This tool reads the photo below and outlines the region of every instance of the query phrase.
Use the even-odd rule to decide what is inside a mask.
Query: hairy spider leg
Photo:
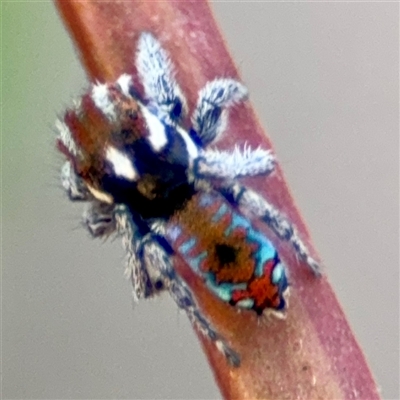
[[[221,133],[225,130],[227,123],[227,118],[228,108],[247,99],[248,95],[247,88],[242,84],[234,79],[226,78],[216,79],[208,83],[200,90],[197,104],[192,116],[192,128],[190,132],[192,138],[199,146],[204,147],[216,140]]]
[[[209,338],[226,358],[231,365],[237,367],[240,365],[240,357],[225,341],[217,332],[209,321],[204,317],[195,300],[190,289],[177,273],[173,266],[171,258],[173,252],[169,245],[163,237],[150,232],[142,241],[144,259],[147,268],[156,269],[161,273],[166,290],[168,290],[171,296],[180,309],[185,311],[191,323],[205,336]]]
[[[144,32],[139,37],[136,58],[136,65],[140,79],[144,88],[146,98],[151,102],[155,102],[158,108],[165,116],[169,116],[171,122],[179,122],[187,113],[187,102],[179,86],[174,77],[173,66],[167,53],[161,46],[160,42],[150,33]]]
[[[99,236],[104,232],[109,232],[114,228],[122,237],[124,246],[127,253],[127,260],[126,271],[132,282],[134,296],[135,300],[152,296],[164,289],[168,290],[171,296],[178,306],[185,311],[192,324],[198,328],[200,332],[213,341],[219,350],[233,366],[239,366],[240,358],[236,352],[230,348],[225,341],[215,330],[210,323],[202,314],[189,288],[176,272],[171,261],[172,251],[166,241],[160,236],[151,232],[141,236],[137,225],[134,220],[135,216],[122,205],[117,205],[114,210],[91,207],[86,212],[87,216],[85,220],[89,231]],[[157,226],[156,221],[152,223]]]
[[[259,218],[268,225],[279,238],[290,243],[293,247],[298,258],[306,263],[313,273],[319,277],[322,273],[322,268],[317,261],[312,258],[306,246],[298,235],[295,228],[285,216],[282,212],[257,193],[236,182],[225,182],[221,187],[221,193],[226,197],[229,202],[238,206],[244,214],[249,214]]]
[[[232,151],[206,150],[194,161],[194,174],[196,178],[213,179],[233,179],[245,176],[266,175],[270,174],[274,169],[276,162],[272,151],[259,148],[252,150],[246,146],[242,151],[238,146]]]
[[[92,199],[92,197],[84,181],[79,177],[78,177],[73,168],[70,161],[66,161],[63,165],[61,171],[61,181],[62,185],[71,201],[88,201]]]

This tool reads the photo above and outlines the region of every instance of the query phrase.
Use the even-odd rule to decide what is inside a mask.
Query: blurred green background
[[[85,86],[85,77],[68,36],[51,2],[2,2],[2,24],[2,327],[3,399],[217,398],[219,393],[186,317],[180,314],[168,296],[132,307],[129,284],[122,277],[124,255],[120,243],[101,243],[90,239],[80,224],[82,205],[68,203],[59,184],[60,158],[54,148],[54,120]],[[212,4],[261,120],[271,136],[294,195],[311,231],[315,243],[327,267],[327,271],[372,368],[384,399],[399,399],[399,241],[398,212],[399,86],[399,5],[395,3],[258,3],[245,2],[216,2]]]

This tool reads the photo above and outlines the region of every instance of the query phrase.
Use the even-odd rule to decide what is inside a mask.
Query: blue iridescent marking
[[[258,277],[262,276],[264,272],[263,270],[265,262],[275,257],[276,251],[274,247],[270,241],[263,234],[258,232],[254,230],[247,219],[235,213],[232,213],[232,221],[229,227],[225,231],[225,235],[228,236],[237,228],[240,227],[245,228],[246,232],[246,240],[251,243],[255,243],[257,245],[257,249],[254,256],[256,261],[255,275]]]
[[[254,305],[254,300],[250,298],[246,299],[241,300],[234,305],[241,307],[242,308],[251,309]]]
[[[275,248],[267,238],[262,234],[250,228],[247,237],[249,241],[255,243],[259,246],[255,254],[256,263],[256,267],[255,274],[258,277],[262,276],[264,273],[263,269],[266,262],[271,259],[275,258],[276,252]]]
[[[206,279],[206,284],[209,289],[221,299],[226,302],[229,302],[231,298],[232,294],[232,289],[230,285],[228,284],[220,284],[219,286],[215,286],[214,284],[207,280]]]
[[[208,194],[202,194],[199,199],[199,205],[203,207],[206,207],[211,205],[215,202],[214,197]]]
[[[228,236],[237,228],[240,227],[247,229],[251,229],[251,226],[248,220],[240,215],[233,212],[232,213],[232,220],[230,225],[229,226],[225,231],[225,235]]]
[[[187,262],[188,260],[189,265],[192,269],[193,271],[197,273],[201,273],[200,269],[200,265],[203,260],[207,257],[207,251],[205,251],[194,257],[188,257]]]
[[[185,242],[179,247],[179,251],[184,254],[186,254],[194,247],[196,243],[196,239],[195,238],[191,238]]]
[[[284,269],[281,263],[278,263],[274,268],[272,272],[272,282],[275,284],[277,284],[282,280],[285,273]]]
[[[170,237],[172,241],[176,241],[181,234],[182,233],[182,229],[179,226],[175,225],[174,226],[168,227],[167,232],[168,236]]]
[[[212,220],[213,222],[217,222],[220,219],[227,213],[228,209],[229,208],[225,205],[227,204],[222,204],[216,213],[213,215]]]
[[[217,284],[214,273],[206,273],[202,275],[205,277],[206,284],[209,289],[220,298],[228,303],[231,299],[233,290],[246,290],[247,283],[234,284],[228,283],[223,283]]]

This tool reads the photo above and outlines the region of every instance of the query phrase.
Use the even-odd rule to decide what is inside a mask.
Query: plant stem
[[[193,290],[205,314],[242,358],[242,365],[237,369],[229,367],[214,345],[201,335],[199,336],[224,398],[251,399],[380,399],[376,386],[362,352],[356,341],[335,295],[326,277],[316,278],[296,260],[290,246],[274,241],[278,250],[289,269],[291,288],[290,306],[286,320],[272,320],[262,323],[251,312],[241,312],[213,297],[199,280],[182,261],[177,262],[176,268]],[[177,69],[176,76],[192,108],[196,100],[198,91],[208,81],[222,75],[237,78],[238,74],[206,1],[134,1],[112,2],[55,0],[58,9],[80,53],[82,61],[91,81],[113,81],[122,73],[136,74],[134,59],[138,34],[144,30],[153,32],[168,51]],[[284,211],[297,228],[300,235],[315,255],[307,230],[288,189],[279,166],[273,177],[248,179],[246,183],[268,198],[275,206]],[[222,148],[231,148],[237,143],[247,142],[251,147],[272,148],[251,107],[247,104],[230,115],[229,132],[218,145]]]

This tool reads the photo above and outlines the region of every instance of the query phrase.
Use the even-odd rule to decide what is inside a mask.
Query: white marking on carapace
[[[129,89],[132,85],[132,78],[130,75],[126,74],[122,74],[118,79],[117,82],[123,94],[128,97],[132,97],[131,96],[129,92]]]
[[[65,123],[58,119],[57,119],[55,124],[57,129],[59,133],[59,137],[61,141],[71,154],[71,155],[76,156],[78,151],[77,152],[77,147],[72,135],[71,131]]]
[[[108,203],[109,204],[113,204],[113,197],[109,194],[101,191],[87,184],[87,188],[96,199],[102,202]]]
[[[168,142],[168,139],[165,130],[165,126],[161,120],[157,116],[151,112],[149,110],[145,105],[139,103],[141,108],[142,113],[147,123],[148,130],[149,134],[147,137],[154,151],[159,152],[165,147]]]
[[[111,120],[115,120],[117,115],[115,107],[111,100],[109,96],[109,92],[107,84],[94,84],[92,90],[91,97],[97,107],[102,111],[105,116]]]
[[[139,176],[137,171],[134,167],[132,162],[127,155],[123,154],[122,152],[111,146],[108,146],[106,150],[106,159],[112,164],[114,171],[116,175],[121,176],[128,180],[133,181],[137,180]]]
[[[191,162],[198,157],[199,153],[198,147],[190,137],[187,131],[181,127],[180,126],[176,126],[176,130],[178,134],[180,134],[183,139],[184,139],[189,156],[189,161]]]

